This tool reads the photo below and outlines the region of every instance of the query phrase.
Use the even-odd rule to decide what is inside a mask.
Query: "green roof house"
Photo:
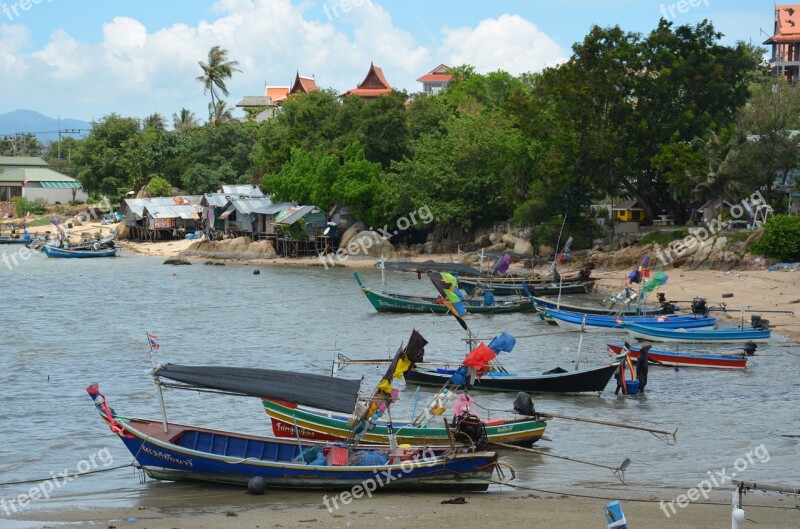
[[[62,203],[68,203],[72,201],[88,201],[88,195],[76,179],[48,168],[46,162],[38,158],[6,157],[0,157],[0,187],[0,201],[11,201],[14,197],[23,196],[30,200],[42,198],[49,204]]]

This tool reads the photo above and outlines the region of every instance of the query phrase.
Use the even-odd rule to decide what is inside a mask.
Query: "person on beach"
[[[638,392],[643,393],[647,384],[648,373],[649,353],[651,346],[648,344],[641,347],[637,360],[636,367],[636,377],[639,382]]]

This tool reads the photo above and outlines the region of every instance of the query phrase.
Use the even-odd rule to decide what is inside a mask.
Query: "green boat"
[[[441,303],[441,298],[417,296],[411,296],[394,293],[375,291],[365,286],[354,271],[354,276],[363,293],[378,312],[413,313],[429,313],[446,314],[449,310],[447,306]],[[463,304],[468,313],[479,314],[501,314],[521,312],[537,312],[536,306],[533,298],[502,299],[496,302],[490,294],[483,297],[465,300]]]

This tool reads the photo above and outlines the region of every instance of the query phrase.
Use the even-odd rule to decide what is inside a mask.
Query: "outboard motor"
[[[744,353],[748,356],[753,356],[755,353],[757,349],[757,344],[751,341],[749,341],[744,343],[743,349]]]
[[[535,411],[534,405],[530,395],[524,392],[519,392],[516,397],[513,403],[513,407],[516,413],[526,416],[535,416],[536,412]]]
[[[468,412],[466,412],[461,415],[454,418],[454,437],[457,442],[472,446],[480,446],[488,441],[485,425],[480,418]]]
[[[704,298],[693,298],[691,306],[692,310],[692,314],[697,315],[704,317],[708,316],[709,310],[706,299]]]
[[[760,315],[751,315],[751,325],[754,329],[763,330],[769,330],[769,320],[762,319]]]

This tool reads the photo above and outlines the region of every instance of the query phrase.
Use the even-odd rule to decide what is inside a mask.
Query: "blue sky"
[[[240,62],[242,71],[229,84],[231,105],[244,95],[261,95],[265,85],[287,85],[296,71],[316,77],[319,85],[344,91],[361,81],[371,60],[382,67],[389,81],[399,88],[417,90],[415,79],[440,63],[475,65],[480,72],[502,69],[512,72],[535,71],[569,57],[571,44],[582,39],[592,25],[619,25],[629,31],[648,32],[664,14],[678,24],[696,23],[707,17],[725,35],[725,44],[741,40],[759,43],[773,30],[773,4],[762,0],[687,0],[683,3],[642,0],[561,0],[440,1],[354,0],[301,1],[293,0],[137,0],[32,0],[25,11],[18,0],[0,0],[0,82],[4,87],[0,103],[0,113],[26,107],[48,114],[90,119],[112,112],[140,117],[157,111],[169,116],[184,105],[203,119],[207,114],[205,96],[193,77],[199,74],[197,63],[212,45],[221,44]]]

